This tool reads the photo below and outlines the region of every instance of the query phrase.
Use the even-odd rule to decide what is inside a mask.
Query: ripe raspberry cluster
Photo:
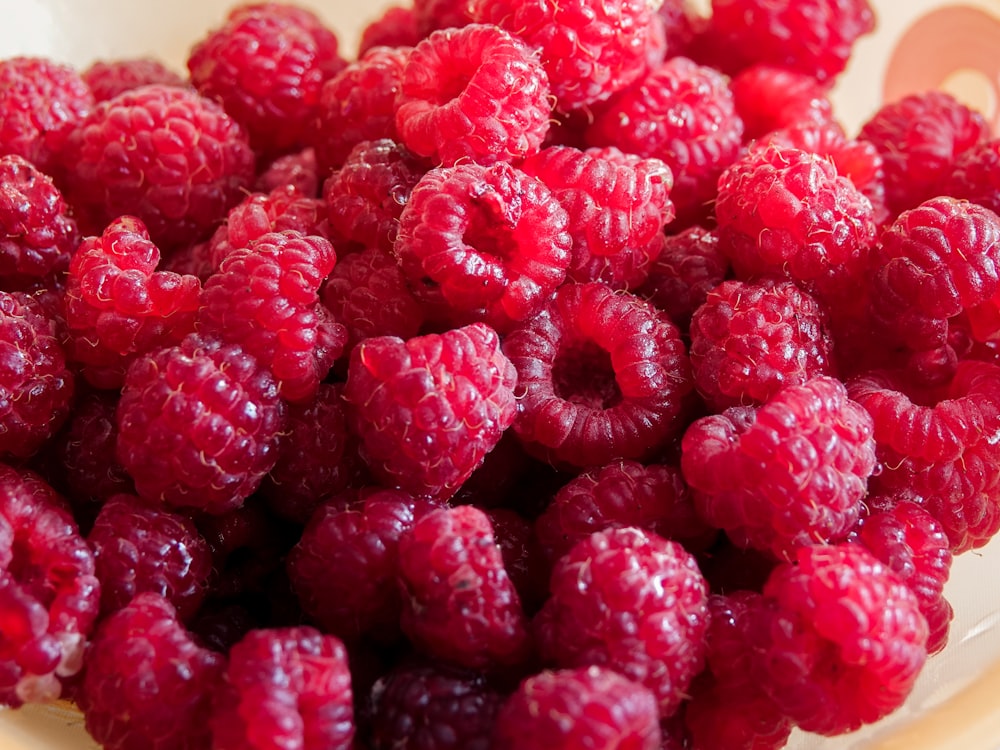
[[[27,56],[0,62],[0,705],[73,699],[89,731],[106,749],[575,750],[586,747],[685,750],[775,750],[797,729],[833,736],[878,720],[903,704],[928,657],[946,646],[952,610],[943,592],[954,555],[983,546],[1000,530],[1000,229],[999,147],[981,115],[939,91],[884,105],[857,133],[844,132],[827,94],[874,15],[866,0],[715,0],[704,18],[681,0],[415,0],[370,23],[352,60],[316,14],[286,2],[243,3],[191,45],[186,76],[150,58],[99,61],[85,70]]]

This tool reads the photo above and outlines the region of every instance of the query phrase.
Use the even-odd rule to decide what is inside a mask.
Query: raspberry
[[[137,356],[158,348],[175,344],[194,329],[195,314],[199,307],[201,285],[197,277],[156,270],[160,262],[160,249],[151,241],[143,221],[130,216],[122,216],[111,223],[100,237],[87,237],[74,254],[70,265],[65,300],[66,323],[70,333],[69,356],[83,366],[83,375],[95,386],[105,388],[120,387],[128,364]]]
[[[197,750],[210,745],[209,720],[213,695],[221,682],[225,657],[197,645],[178,620],[172,606],[158,594],[147,592],[138,595],[123,609],[105,619],[96,634],[87,657],[87,669],[79,699],[88,731],[95,740],[109,750],[138,750],[151,747],[175,748],[179,750]]]
[[[415,46],[403,71],[396,103],[395,123],[401,142],[416,154],[430,158],[444,166],[470,161],[486,165],[525,158],[538,151],[548,129],[551,106],[548,78],[533,52],[522,40],[493,25],[471,24],[458,29],[445,29],[433,33]]]
[[[869,477],[876,467],[872,417],[849,398],[842,382],[822,375],[803,384],[785,387],[760,408],[737,407],[695,421],[683,435],[681,465],[685,479],[695,491],[695,506],[708,522],[725,530],[738,543],[771,553],[780,559],[791,559],[799,546],[835,540],[846,534],[858,520]]]
[[[35,453],[61,427],[69,412],[74,390],[74,378],[67,367],[55,320],[35,298],[24,293],[0,291],[0,456],[25,458]]]
[[[749,66],[734,76],[730,84],[736,110],[744,124],[744,138],[748,141],[759,138],[775,130],[807,123],[824,124],[833,121],[833,109],[828,94],[828,88],[811,75],[762,63]]]
[[[362,58],[373,48],[382,46],[391,48],[408,47],[414,46],[420,41],[421,37],[416,28],[416,21],[414,9],[408,5],[401,5],[387,7],[382,15],[369,23],[362,29],[358,52],[358,59]]]
[[[892,216],[916,206],[924,201],[942,194],[943,183],[947,181],[958,157],[989,138],[989,127],[982,115],[959,102],[947,92],[929,91],[919,94],[909,95],[897,101],[885,104],[862,126],[859,137],[874,144],[884,160],[886,200]]]
[[[432,312],[444,308],[443,315],[462,324],[481,319],[502,333],[535,314],[564,280],[570,260],[571,243],[566,212],[544,183],[503,162],[488,167],[472,163],[431,170],[419,180],[402,212],[394,253],[417,298]]]
[[[90,89],[96,102],[109,100],[121,93],[147,85],[156,84],[183,87],[189,85],[182,77],[168,68],[158,59],[151,57],[139,57],[133,58],[95,61],[80,74],[82,78]]]
[[[470,15],[478,23],[493,23],[520,37],[539,51],[541,62],[550,81],[558,110],[568,112],[601,101],[635,81],[645,70],[647,42],[658,4],[631,0],[606,1],[582,0],[555,4],[534,0],[523,2],[512,0],[477,0],[471,4]]]
[[[291,402],[304,402],[313,398],[319,385],[342,350],[347,330],[334,321],[319,299],[319,288],[334,266],[336,258],[332,245],[323,237],[288,230],[281,232],[270,232],[251,240],[245,248],[231,250],[221,263],[219,271],[205,282],[196,324],[199,331],[239,345],[271,371],[283,399]]]
[[[660,750],[661,736],[656,698],[649,689],[609,669],[597,666],[553,671],[544,671],[525,680],[505,702],[498,715],[492,746],[495,750],[572,750],[585,747],[626,747],[638,750]]]
[[[414,21],[419,38],[427,37],[434,31],[441,29],[456,28],[468,25],[471,21],[469,3],[464,0],[413,0]]]
[[[665,36],[665,45],[668,56],[688,55],[705,20],[700,16],[691,0],[664,0],[658,9],[657,14],[663,25],[663,32]]]
[[[777,706],[803,730],[828,735],[845,733],[875,721],[898,707],[910,692],[926,658],[927,625],[914,594],[887,567],[859,545],[802,546],[793,561],[776,567],[764,588],[766,605],[754,627],[752,669]]]
[[[539,574],[545,567],[543,552],[537,541],[532,523],[513,508],[497,507],[484,510],[493,528],[495,540],[501,551],[504,567],[516,590],[526,614],[530,614],[538,610],[548,594],[545,576]]]
[[[84,647],[98,615],[100,587],[94,572],[94,555],[80,534],[63,500],[39,475],[0,464],[0,611],[4,612],[0,656],[0,705],[15,707],[23,703],[52,701],[60,697],[62,690],[61,680],[75,676],[83,665]]]
[[[677,709],[690,682],[703,666],[705,632],[708,624],[707,587],[694,558],[677,543],[635,528],[626,527],[593,534],[578,543],[555,565],[550,581],[551,596],[533,622],[538,648],[544,660],[561,668],[596,665],[607,667],[653,691],[661,717],[668,717]]]
[[[615,146],[623,151],[664,161],[674,175],[674,186],[670,196],[675,205],[678,225],[688,226],[708,216],[720,174],[740,153],[744,126],[736,111],[732,94],[724,76],[714,69],[698,65],[685,57],[673,57],[645,75],[636,83],[612,98],[596,112],[592,123],[585,131],[586,142],[592,146]]]
[[[58,170],[62,149],[70,132],[84,120],[94,107],[93,94],[78,72],[71,67],[48,59],[36,57],[10,57],[0,62],[0,155],[14,154],[22,157],[47,174],[52,175]]]
[[[420,651],[436,659],[475,670],[522,665],[530,654],[531,645],[526,618],[516,591],[505,570],[500,548],[496,544],[491,524],[484,512],[470,505],[432,510],[417,519],[409,531],[402,534],[398,540],[399,579],[402,590],[402,630]]]
[[[49,288],[62,284],[62,277],[69,265],[70,256],[75,251],[80,239],[76,221],[70,213],[62,194],[49,177],[18,155],[0,156],[0,279],[6,292],[25,287],[38,280],[43,280]]]
[[[958,154],[947,172],[943,177],[939,190],[940,194],[968,200],[996,212],[1000,212],[1000,183],[997,166],[1000,162],[1000,139],[981,140]]]
[[[239,200],[253,180],[254,158],[244,131],[215,103],[189,90],[161,85],[151,85],[125,92],[98,105],[67,139],[68,195],[73,205],[89,214],[92,224],[102,227],[124,213],[136,216],[146,224],[154,242],[166,250],[204,239],[222,215]]]
[[[176,507],[193,507],[219,514],[239,506],[257,487],[276,459],[275,445],[283,422],[284,410],[272,376],[240,347],[192,334],[176,346],[156,350],[136,359],[128,370],[117,412],[117,454],[143,499]]]
[[[318,168],[315,151],[312,147],[306,147],[300,151],[275,158],[257,177],[255,188],[258,192],[269,193],[285,190],[289,193],[293,190],[307,198],[315,198],[319,191],[319,183]]]
[[[629,157],[614,149],[581,151],[573,147],[549,147],[525,161],[521,168],[528,174],[542,181],[566,210],[570,218],[569,227],[573,243],[568,277],[575,282],[601,281],[615,288],[636,288],[644,279],[664,246],[663,228],[675,215],[668,195],[674,183],[669,168],[660,160]]]
[[[831,374],[832,340],[823,308],[809,295],[790,282],[768,280],[754,283],[733,280],[724,282],[708,293],[705,303],[695,311],[690,324],[690,354],[695,384],[706,403],[716,412],[734,406],[746,406],[765,403],[786,386],[802,384],[818,375]]]
[[[539,314],[507,336],[503,349],[517,370],[518,415],[512,427],[531,452],[557,462],[578,467],[599,466],[620,458],[642,460],[654,456],[679,430],[685,400],[692,388],[686,351],[675,326],[653,307],[628,293],[618,293],[597,282],[585,284],[568,284],[558,288],[554,300]]]
[[[296,747],[305,750],[348,750],[353,746],[354,726],[350,672],[344,647],[338,639],[306,626],[251,631],[230,649],[223,684],[213,700],[212,747],[216,750],[242,750],[251,746],[256,750],[274,750]]]

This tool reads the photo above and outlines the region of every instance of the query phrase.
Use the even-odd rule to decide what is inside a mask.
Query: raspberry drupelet
[[[160,60],[152,57],[137,57],[109,60],[97,60],[82,71],[81,76],[93,93],[95,101],[99,102],[114,98],[119,94],[145,85],[158,84],[182,87],[189,85],[187,81],[174,71],[170,69]]]
[[[679,432],[686,401],[692,390],[688,357],[678,331],[665,315],[635,296],[594,283],[562,285],[547,308],[504,338],[504,349],[517,371],[518,414],[513,429],[529,451],[548,460],[577,467],[599,466],[620,458],[643,460],[653,457]]]
[[[396,103],[395,124],[400,140],[410,150],[443,166],[469,161],[485,165],[522,159],[538,151],[548,129],[552,106],[548,79],[533,50],[522,40],[496,26],[483,24],[472,24],[459,28],[436,31],[415,46],[403,71]]]

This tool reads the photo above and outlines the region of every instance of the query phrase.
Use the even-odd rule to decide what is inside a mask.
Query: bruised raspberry
[[[833,120],[833,108],[828,96],[828,88],[811,75],[763,63],[749,66],[734,76],[730,84],[736,109],[744,124],[744,138],[748,141],[764,136],[772,131],[808,122],[822,124]]]
[[[188,85],[187,81],[158,59],[151,57],[138,57],[109,60],[97,60],[80,73],[97,102],[109,100],[121,93],[147,85],[155,84],[183,87]]]
[[[382,46],[390,48],[409,47],[415,46],[422,37],[417,30],[415,12],[411,5],[392,5],[385,9],[381,16],[376,18],[363,27],[359,43],[358,58],[365,56],[371,49]]]
[[[271,161],[258,175],[254,186],[257,191],[268,193],[282,189],[293,189],[306,198],[315,198],[319,191],[319,181],[318,168],[315,151],[312,147],[306,147],[300,151],[280,156]]]

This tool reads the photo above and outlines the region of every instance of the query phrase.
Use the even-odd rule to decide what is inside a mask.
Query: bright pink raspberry
[[[362,29],[358,52],[358,59],[362,58],[372,49],[376,47],[396,48],[401,47],[414,47],[422,38],[417,30],[415,12],[412,5],[393,5],[385,9],[382,15],[371,21]]]
[[[315,150],[310,146],[299,151],[277,157],[258,173],[254,189],[265,194],[281,190],[294,190],[306,198],[314,198],[318,196],[320,184]]]
[[[38,474],[0,464],[0,609],[4,614],[0,628],[0,705],[16,707],[24,703],[48,702],[59,698],[63,688],[61,680],[75,676],[82,667],[86,642],[97,619],[100,599],[100,584],[94,573],[93,552],[81,535],[64,500]]]
[[[848,732],[879,719],[903,704],[926,660],[927,625],[916,597],[887,566],[857,544],[801,546],[793,561],[777,566],[764,587],[765,605],[753,627],[751,669],[780,710],[804,730],[830,736]]]
[[[521,38],[538,51],[559,110],[567,112],[600,102],[634,82],[645,70],[647,43],[658,5],[637,0],[619,0],[600,2],[593,0],[573,0],[569,2],[551,3],[534,0],[526,2],[514,0],[474,0],[469,11],[476,22],[496,24]]]
[[[70,336],[68,355],[83,367],[83,376],[95,386],[105,388],[120,387],[128,364],[136,357],[154,349],[175,344],[194,329],[195,316],[200,304],[201,285],[197,277],[159,270],[161,251],[151,240],[143,222],[135,217],[123,216],[110,223],[100,237],[87,237],[72,257],[65,297],[65,314]]]
[[[225,660],[222,655],[197,645],[183,625],[178,622],[175,611],[166,599],[148,591],[138,595],[123,609],[103,621],[95,636],[87,657],[87,668],[78,702],[84,714],[87,730],[94,739],[109,750],[139,750],[152,747],[172,748],[176,750],[200,750],[210,745],[209,720],[213,695],[220,685]]]
[[[546,662],[564,668],[594,665],[607,667],[652,690],[661,716],[668,717],[678,708],[691,681],[703,666],[705,650],[704,637],[708,625],[707,586],[694,558],[677,543],[635,528],[626,527],[595,533],[576,544],[555,566],[550,581],[551,595],[533,622],[539,652]]]
[[[636,750],[660,750],[662,741],[656,696],[647,688],[606,667],[594,665],[575,669],[547,670],[528,678],[506,699],[497,717],[492,746],[495,750],[573,750],[586,747],[627,747]]]
[[[708,406],[716,411],[735,406],[747,406],[764,403],[786,386],[802,384],[816,376],[832,374],[832,339],[824,310],[815,299],[791,282],[766,280],[760,282],[724,281],[708,294],[705,303],[694,312],[690,325],[690,354],[695,385]]]
[[[344,396],[348,403],[350,424],[363,442],[362,454],[372,471],[388,483],[415,494],[446,501],[482,462],[515,418],[516,405],[514,390],[516,371],[502,351],[497,333],[484,324],[473,324],[462,328],[408,339],[387,336],[365,339],[352,350]]]
[[[772,65],[761,63],[749,66],[734,76],[730,84],[736,109],[744,124],[744,138],[749,141],[765,135],[775,130],[808,122],[820,124],[833,121],[833,107],[828,97],[829,89],[811,75]]]
[[[254,179],[254,157],[244,131],[219,105],[187,89],[149,84],[100,103],[68,137],[66,156],[68,195],[73,205],[86,213],[93,225],[101,228],[125,213],[144,221],[154,242],[167,251],[205,238],[231,206],[238,202]]]
[[[620,458],[643,460],[655,455],[679,430],[685,400],[692,389],[688,358],[677,328],[661,313],[647,303],[627,293],[617,293],[603,284],[595,282],[560,286],[553,301],[536,316],[510,333],[504,341],[504,349],[517,371],[518,415],[513,429],[529,450],[549,460],[578,467],[599,466]]]
[[[348,750],[353,747],[354,727],[351,678],[344,646],[335,636],[324,634],[309,626],[252,630],[230,649],[224,677],[218,693],[214,696],[211,720],[213,750]]]
[[[398,579],[402,588],[401,628],[418,650],[435,659],[474,669],[521,666],[530,655],[531,645],[527,621],[517,592],[504,567],[501,551],[495,540],[491,523],[484,512],[472,506],[459,506],[432,510],[415,520],[411,528],[398,538]]]
[[[670,197],[675,204],[678,225],[687,226],[708,216],[720,174],[739,155],[743,136],[743,123],[736,111],[733,97],[725,77],[715,69],[698,65],[685,57],[672,57],[654,70],[648,72],[635,84],[613,97],[596,112],[592,124],[585,130],[585,139],[590,146],[614,146],[625,152],[662,160],[671,170],[675,183]]]
[[[425,174],[415,186],[401,214],[394,251],[402,271],[418,299],[432,315],[459,324],[481,320],[503,333],[538,312],[565,278],[572,257],[568,215],[553,193],[539,180],[502,161],[489,167],[473,163],[434,169]]]
[[[134,481],[139,495],[145,500],[174,507],[192,507],[219,514],[239,506],[255,490],[276,459],[276,442],[283,425],[284,410],[274,378],[240,347],[193,334],[176,346],[155,350],[136,359],[129,368],[117,411],[117,451],[119,460]]]
[[[336,358],[341,354],[346,337],[346,329],[335,321],[319,300],[319,288],[334,266],[336,258],[332,245],[323,237],[288,230],[263,234],[243,248],[230,251],[215,274],[205,283],[196,323],[199,331],[239,345],[270,371],[278,386],[281,397],[290,402],[302,402],[311,399]]]
[[[138,57],[121,59],[95,61],[80,74],[92,92],[96,102],[112,99],[119,94],[145,85],[158,84],[183,87],[188,85],[187,81],[158,59],[151,57]]]
[[[695,421],[683,435],[681,466],[685,479],[695,491],[695,505],[707,522],[725,530],[738,543],[768,552],[781,559],[791,559],[799,546],[835,540],[846,534],[858,520],[868,481],[876,466],[873,419],[862,407],[850,400],[843,384],[832,377],[818,376],[801,385],[787,386],[759,408],[737,407]]]
[[[496,26],[483,24],[471,24],[457,29],[444,29],[433,33],[415,46],[403,71],[396,103],[395,124],[401,141],[407,148],[444,166],[471,161],[485,165],[522,159],[538,151],[548,130],[552,104],[547,76],[532,49],[521,39]]]

